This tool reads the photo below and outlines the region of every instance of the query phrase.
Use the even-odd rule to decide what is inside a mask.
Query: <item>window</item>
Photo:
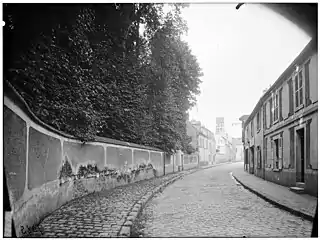
[[[257,168],[260,169],[262,165],[261,164],[261,150],[260,146],[257,146]]]
[[[279,117],[279,93],[278,91],[273,95],[272,99],[273,97],[272,104],[273,102],[272,110],[273,122],[274,122],[278,121]]]
[[[257,121],[257,131],[259,131],[261,126],[260,125],[260,110],[257,114],[257,119],[256,117]]]
[[[253,137],[254,128],[253,121],[251,121],[251,136]]]
[[[302,70],[300,70],[298,74],[294,77],[294,90],[295,108],[296,108],[300,107],[303,103],[303,79]]]
[[[282,137],[276,137],[276,138],[272,140],[272,144],[273,162],[273,169],[280,170],[278,169],[282,169]]]

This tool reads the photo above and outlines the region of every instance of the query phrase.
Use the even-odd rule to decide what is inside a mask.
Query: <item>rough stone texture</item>
[[[42,233],[41,237],[94,237],[93,233],[99,233],[98,237],[114,237],[119,236],[121,228],[134,205],[144,196],[158,186],[182,173],[176,173],[168,176],[164,176],[122,186],[112,189],[90,194],[81,198],[76,199],[64,205],[42,220],[38,226]]]
[[[24,192],[26,175],[26,140],[27,136],[26,127],[26,123],[18,116],[12,111],[8,107],[4,106],[3,119],[3,146],[4,166],[6,171],[7,181],[8,186],[12,194],[11,201],[14,202],[20,198]]]
[[[238,169],[233,172],[234,177],[247,187],[260,194],[264,196],[270,200],[290,209],[300,212],[312,218],[314,217],[316,207],[317,203],[317,198],[306,194],[301,195],[291,192],[288,187],[285,187],[259,178],[249,174],[242,170]]]
[[[138,237],[244,237],[309,237],[311,234],[311,222],[304,220],[285,211],[277,208],[237,184],[230,176],[230,172],[232,172],[237,164],[242,171],[243,163],[234,163],[205,170],[189,175],[169,186],[160,194],[153,198],[145,207],[138,220],[141,222],[141,228]]]

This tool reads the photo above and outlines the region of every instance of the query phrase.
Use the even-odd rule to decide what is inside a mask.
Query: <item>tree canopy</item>
[[[49,125],[73,135],[83,141],[93,140],[96,135],[160,148],[167,152],[172,152],[179,148],[188,151],[190,139],[186,133],[187,112],[195,103],[199,90],[200,79],[202,73],[196,58],[187,43],[181,39],[187,31],[187,26],[181,15],[181,9],[186,6],[182,4],[172,4],[168,11],[164,12],[164,4],[144,3],[123,3],[119,4],[4,4],[4,19],[6,23],[4,31],[4,54],[5,62],[4,71],[5,77],[21,94],[38,117]]]

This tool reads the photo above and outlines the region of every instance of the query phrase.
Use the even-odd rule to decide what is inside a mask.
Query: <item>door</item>
[[[305,153],[304,134],[304,128],[303,128],[296,131],[297,135],[296,136],[296,159],[296,182],[304,182],[305,168]]]

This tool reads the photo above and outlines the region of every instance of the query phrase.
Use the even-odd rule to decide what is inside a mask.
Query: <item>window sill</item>
[[[280,172],[280,169],[272,169],[273,172]]]
[[[295,108],[295,112],[298,112],[300,110],[304,107],[304,104],[301,104],[301,105]]]
[[[257,131],[257,134],[260,132],[261,128],[260,127]]]
[[[274,125],[276,124],[279,123],[279,119],[276,120],[271,124]]]

